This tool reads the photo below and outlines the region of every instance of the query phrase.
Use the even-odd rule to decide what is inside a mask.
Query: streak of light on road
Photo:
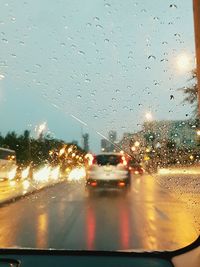
[[[165,169],[164,167],[163,169],[159,169],[158,172],[159,175],[175,174],[200,174],[200,170],[198,167],[197,169],[193,168],[189,169],[191,168],[179,168],[181,169],[177,168],[175,169],[171,168],[173,169],[167,168]]]

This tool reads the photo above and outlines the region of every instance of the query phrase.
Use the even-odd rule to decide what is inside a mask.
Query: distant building
[[[147,143],[151,143],[155,146],[158,144],[162,145],[169,141],[176,143],[176,147],[184,147],[191,148],[195,146],[196,146],[197,136],[197,126],[195,121],[193,120],[170,120],[168,121],[157,121],[145,122],[143,125],[143,129],[142,131]]]
[[[141,131],[134,133],[124,133],[123,138],[116,144],[119,148],[130,155],[136,157],[145,155],[148,150],[165,147],[170,145],[174,146],[178,148],[195,148],[197,145],[197,127],[195,121],[189,120],[178,120],[174,121],[171,120],[167,121],[153,121],[144,123]]]
[[[109,131],[108,135],[108,139],[105,139],[105,138],[101,140],[101,151],[104,152],[115,152],[116,150],[116,145],[117,141],[116,143],[117,137],[117,132],[112,130],[113,131]]]
[[[114,142],[112,143],[116,142],[117,138],[117,132],[112,130],[110,132],[109,130],[108,137],[109,141]]]
[[[101,151],[104,152],[108,152],[109,151],[110,145],[109,141],[106,139],[102,139],[101,142]]]
[[[141,153],[145,146],[145,141],[142,130],[141,132],[131,133],[124,133],[123,137],[122,138],[118,143],[118,145],[121,149],[123,151],[129,154],[130,155],[134,155],[134,156]]]
[[[82,135],[83,141],[83,148],[87,153],[89,150],[89,135],[90,134],[86,133]]]

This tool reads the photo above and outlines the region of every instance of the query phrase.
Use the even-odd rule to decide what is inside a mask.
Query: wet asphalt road
[[[84,182],[76,183],[71,183],[65,182],[30,195],[13,203],[0,207],[0,247],[13,247],[54,248],[58,249],[121,250],[134,249],[151,250],[167,250],[179,248],[193,241],[198,235],[198,227],[194,222],[196,218],[187,203],[187,199],[194,197],[199,200],[200,192],[190,192],[186,194],[173,190],[176,183],[170,188],[165,186],[167,177],[144,175],[132,177],[132,186],[130,192],[126,196],[116,191],[100,192],[93,196],[89,196],[84,187]],[[198,203],[193,207],[197,209]]]

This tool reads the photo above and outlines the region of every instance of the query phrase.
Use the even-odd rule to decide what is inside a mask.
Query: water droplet
[[[1,40],[5,43],[8,43],[8,40],[5,38],[4,38]]]
[[[107,8],[111,7],[111,4],[110,3],[106,3],[103,5]]]
[[[176,36],[181,37],[181,36],[179,33],[175,33],[174,36],[175,36],[178,37]]]
[[[87,83],[91,82],[91,79],[87,78],[85,80],[86,84]]]
[[[96,28],[101,29],[103,29],[103,26],[99,24],[98,25],[97,23]]]
[[[85,52],[81,50],[80,49],[78,53],[81,55],[85,55]]]
[[[104,42],[107,43],[109,42],[109,39],[105,38],[107,39],[104,39]]]
[[[2,80],[6,77],[5,76],[4,74],[0,74],[0,80]]]
[[[24,41],[19,41],[20,46],[21,45],[25,45]]]
[[[79,100],[82,96],[81,95],[77,95],[77,97]]]
[[[93,18],[95,21],[99,21],[100,19],[100,18],[96,16]]]
[[[118,89],[116,89],[115,92],[118,93],[121,91]]]
[[[85,25],[88,27],[92,26],[93,25],[89,22]]]
[[[155,61],[156,57],[154,55],[150,55],[149,54],[148,59],[154,59]]]
[[[170,6],[168,7],[173,8],[177,8],[177,5],[175,4],[170,4]]]
[[[166,58],[162,59],[161,58],[160,62],[167,62],[169,60]]]

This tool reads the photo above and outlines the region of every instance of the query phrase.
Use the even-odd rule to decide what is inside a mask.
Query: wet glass
[[[125,1],[103,0],[85,0],[31,1],[1,0],[0,16],[0,147],[15,151],[17,164],[5,172],[1,168],[6,151],[0,153],[0,247],[20,247],[93,250],[170,250],[182,247],[190,243],[199,235],[200,223],[199,197],[200,191],[200,124],[197,118],[197,89],[193,13],[192,1],[129,0]],[[101,165],[115,165],[122,162],[125,168],[116,171],[114,167],[106,168],[105,173],[100,173],[93,167],[95,161]],[[104,190],[97,185],[111,182],[112,190]],[[97,193],[91,192],[87,185],[90,178],[89,186]],[[126,184],[126,176],[130,177],[130,182]]]

